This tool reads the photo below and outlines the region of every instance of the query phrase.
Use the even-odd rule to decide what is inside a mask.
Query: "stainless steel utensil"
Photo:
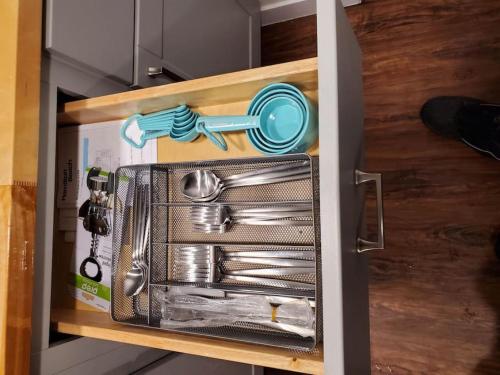
[[[200,206],[195,206],[191,207],[190,216],[194,231],[206,233],[223,233],[230,229],[233,224],[259,225],[302,226],[313,226],[312,213],[312,208],[310,203],[297,203],[289,206],[265,208],[244,209],[236,210],[224,205]]]
[[[311,178],[310,164],[308,160],[299,163],[276,166],[221,178],[217,176],[210,170],[197,170],[186,175],[182,179],[180,183],[180,189],[184,196],[193,201],[198,202],[209,202],[217,199],[223,191],[229,188],[277,183],[305,179]]]
[[[312,226],[312,222],[308,220],[269,220],[242,219],[238,219],[231,222],[231,225],[237,223],[237,224],[254,225],[274,226],[278,225],[283,226],[298,226],[296,227]],[[223,225],[215,225],[200,223],[193,224],[193,229],[195,232],[206,233],[225,233],[229,230],[229,226],[227,224]]]
[[[174,248],[174,258],[177,263],[194,263],[202,261],[207,261],[211,263],[216,263],[220,264],[224,261],[234,261],[242,263],[287,267],[315,267],[314,254],[314,250],[306,251],[295,251],[291,250],[287,251],[242,251],[224,252],[219,246],[205,245],[195,245],[191,246],[179,247]]]
[[[295,217],[295,216],[304,217],[311,217],[313,213],[311,203],[307,202],[308,203],[294,203],[286,206],[264,207],[245,209],[231,209],[228,205],[219,204],[207,206],[194,206],[191,210],[191,217],[210,220],[217,220],[218,223],[228,218],[226,216],[259,219],[271,219]]]
[[[148,191],[147,187],[138,186],[135,191],[133,208],[134,212],[133,219],[132,259],[132,267],[126,274],[124,282],[124,291],[126,296],[135,296],[139,294],[146,284],[148,272],[148,267],[145,260],[145,255],[149,234],[150,219],[148,214],[147,201]]]
[[[316,285],[296,281],[276,279],[260,276],[273,276],[277,277],[301,274],[315,273],[315,266],[313,261],[306,261],[307,263],[299,265],[300,260],[288,260],[295,264],[289,267],[283,266],[272,268],[258,269],[226,270],[221,267],[220,258],[213,262],[215,249],[208,247],[200,247],[198,254],[189,249],[190,254],[185,258],[183,250],[174,251],[174,258],[173,271],[175,276],[175,280],[181,282],[220,282],[225,278],[245,282],[249,282],[260,285],[275,286],[280,285],[287,288],[296,288],[314,290]]]

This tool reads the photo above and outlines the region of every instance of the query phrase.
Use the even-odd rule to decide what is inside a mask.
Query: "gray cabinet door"
[[[164,56],[169,69],[180,75],[195,78],[240,70],[249,69],[251,56],[249,47],[250,37],[249,33],[250,25],[250,17],[246,10],[238,1],[222,0],[185,0],[181,1],[173,0],[164,0],[164,27],[163,50]]]
[[[363,94],[361,52],[340,0],[317,0],[318,42],[320,166],[322,275],[324,346],[324,358],[325,374],[370,374],[369,308],[368,303],[368,271],[366,255],[357,251],[359,233],[364,209],[363,188],[356,186],[356,169],[362,169],[364,153],[363,136]]]
[[[263,368],[242,363],[226,361],[198,356],[173,353],[165,357],[135,373],[137,375],[173,375],[177,374],[188,375],[197,375],[201,373],[204,375],[263,375]]]
[[[260,65],[260,7],[257,0],[182,0],[136,0],[136,34],[134,84],[143,87],[166,83],[180,79],[190,79],[247,69]],[[155,78],[148,77],[147,72],[148,67],[163,68],[166,74],[160,75]]]
[[[164,68],[163,55],[163,12],[164,0],[136,0],[135,7],[135,29],[136,33],[135,38],[134,61],[134,86],[142,87],[146,87],[170,83],[176,81],[165,75],[160,75],[153,77],[148,76],[148,68],[152,67],[161,69]]]
[[[133,73],[134,27],[134,0],[48,0],[46,10],[46,47],[52,56],[61,58],[68,62],[100,73],[105,76],[120,80],[128,84],[132,83]]]

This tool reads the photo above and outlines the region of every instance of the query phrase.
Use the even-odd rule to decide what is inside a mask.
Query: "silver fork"
[[[213,233],[225,233],[233,224],[260,225],[297,226],[313,226],[311,203],[296,203],[290,206],[268,207],[245,209],[231,209],[226,205],[196,206],[191,207],[190,216],[194,232]]]
[[[273,286],[282,286],[288,288],[294,288],[314,290],[316,285],[301,282],[263,277],[264,276],[287,276],[301,274],[315,273],[314,262],[310,260],[306,261],[294,259],[288,260],[290,262],[297,262],[292,266],[284,266],[272,268],[248,269],[229,271],[222,268],[220,264],[220,258],[213,262],[215,250],[207,246],[193,252],[192,249],[188,249],[189,254],[186,258],[183,253],[186,250],[177,250],[174,254],[174,261],[173,270],[176,281],[183,282],[219,282],[225,279],[230,279],[238,281],[248,282],[260,285]],[[300,264],[298,262],[307,262]]]
[[[141,230],[143,234],[142,233],[141,242],[138,251],[138,256],[137,254],[138,261],[145,270],[145,281],[147,281],[148,275],[148,266],[145,255],[148,247],[150,228],[150,215],[148,207],[148,185],[145,185],[142,191],[142,211],[143,221]],[[145,218],[145,223],[143,222]]]
[[[124,291],[127,296],[136,296],[141,292],[147,282],[148,274],[148,267],[145,261],[145,253],[147,246],[149,231],[149,216],[147,210],[147,187],[141,187],[137,186],[134,198],[133,233],[132,245],[133,249],[132,254],[132,267],[127,273],[124,280]]]
[[[256,264],[287,267],[302,267],[315,268],[315,255],[313,250],[303,250],[299,251],[293,250],[282,250],[274,251],[270,250],[256,251],[239,251],[225,252],[219,246],[205,245],[194,245],[192,246],[178,247],[174,248],[174,258],[177,264],[183,264],[197,262],[205,262],[221,264],[224,261],[234,261],[242,263]]]

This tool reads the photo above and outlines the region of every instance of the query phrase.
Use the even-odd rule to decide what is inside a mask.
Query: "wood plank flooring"
[[[386,251],[370,255],[370,298],[372,374],[500,374],[500,261],[494,254],[494,241],[500,230],[500,162],[484,156],[460,143],[444,139],[430,132],[419,120],[419,110],[427,98],[439,95],[466,95],[500,103],[500,0],[367,0],[364,4],[347,9],[364,54],[364,70],[367,160],[368,170],[384,173]],[[273,64],[316,55],[316,18],[311,16],[262,28],[262,58],[264,64]]]

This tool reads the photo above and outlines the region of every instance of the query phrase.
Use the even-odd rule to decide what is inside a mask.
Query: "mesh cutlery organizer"
[[[217,289],[232,293],[285,296],[315,300],[315,338],[307,337],[252,323],[236,323],[225,327],[195,328],[179,328],[174,331],[288,348],[295,350],[312,350],[321,339],[322,334],[321,309],[321,277],[318,158],[303,154],[282,156],[133,166],[120,167],[116,172],[114,212],[111,299],[111,318],[118,322],[160,329],[162,314],[161,303],[155,298],[155,290],[166,290],[169,286],[181,285],[175,266],[174,248],[197,245],[212,245],[224,252],[251,251],[305,250],[314,252],[314,273],[309,273],[284,276],[272,276],[273,282],[265,286],[224,278],[208,282],[187,284],[210,289]],[[223,204],[233,209],[272,207],[282,207],[299,202],[312,204],[311,226],[288,226],[235,224],[225,233],[199,233],[193,231],[190,216],[191,207]],[[213,171],[219,178],[269,167],[310,162],[310,178],[273,184],[239,187],[225,190],[215,202],[205,203],[193,203],[182,194],[179,185],[183,176],[195,170],[204,169]],[[137,296],[127,297],[124,292],[125,276],[132,266],[133,204],[137,184],[149,190],[148,208],[150,219],[149,235],[145,258],[148,268],[148,278],[144,287]],[[235,259],[229,260],[221,259],[222,268],[229,271],[240,270],[249,266]],[[312,284],[315,288],[308,289],[292,287],[286,281]],[[252,268],[269,268],[269,266],[255,264]]]

